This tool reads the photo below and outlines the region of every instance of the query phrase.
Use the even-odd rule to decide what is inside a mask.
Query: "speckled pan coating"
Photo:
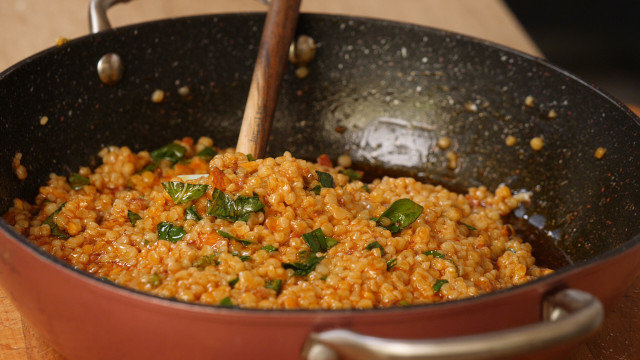
[[[482,183],[491,188],[504,181],[510,188],[533,190],[534,202],[520,212],[550,232],[556,243],[575,263],[546,278],[516,289],[441,306],[359,313],[298,313],[278,316],[279,323],[273,324],[273,316],[258,312],[224,311],[154,299],[102,284],[64,268],[10,237],[16,235],[1,221],[0,245],[0,280],[24,314],[67,354],[86,356],[92,349],[70,343],[72,337],[86,334],[90,313],[80,307],[53,315],[53,305],[76,300],[82,305],[94,298],[94,309],[119,301],[121,309],[111,318],[100,315],[92,317],[114,327],[106,331],[109,341],[126,339],[135,327],[117,330],[115,322],[142,315],[149,333],[125,344],[133,355],[153,345],[158,353],[171,354],[172,348],[158,340],[162,321],[182,316],[176,328],[190,333],[174,335],[176,343],[198,344],[192,330],[203,331],[216,324],[221,343],[234,347],[199,343],[207,350],[221,351],[222,356],[263,355],[267,348],[273,356],[295,358],[308,330],[340,326],[375,335],[417,337],[470,333],[531,322],[539,318],[539,299],[546,291],[566,285],[587,289],[609,304],[638,273],[637,255],[640,241],[639,205],[640,121],[611,97],[545,62],[507,49],[442,31],[410,25],[343,17],[302,15],[298,31],[313,36],[320,46],[307,79],[296,79],[291,68],[287,71],[269,150],[270,155],[289,150],[298,158],[313,158],[324,151],[334,158],[347,150],[357,165],[383,166],[457,188]],[[135,150],[155,148],[175,138],[208,134],[221,146],[235,144],[263,20],[263,15],[221,15],[186,18],[136,25],[72,41],[34,56],[0,74],[0,188],[0,212],[5,212],[14,196],[30,200],[49,172],[64,173],[96,160],[89,157],[105,145],[129,145]],[[102,54],[113,51],[123,57],[125,76],[117,86],[101,85],[94,68]],[[256,326],[265,331],[276,324],[292,349],[253,343],[228,335],[229,331],[250,331]],[[448,136],[460,161],[455,171],[447,168],[446,153],[435,145],[440,136]],[[56,298],[50,281],[60,281],[85,295],[80,298]],[[19,151],[29,174],[23,183],[11,172],[11,158]],[[542,135],[545,145],[538,153],[531,150],[528,140]],[[156,88],[166,91],[164,103],[156,104],[149,99]],[[39,296],[50,296],[50,303],[40,302],[24,284],[40,288]],[[177,88],[186,85],[191,89],[189,100],[178,95]],[[418,319],[440,320],[438,332]],[[79,322],[81,331],[61,325],[68,319]],[[608,149],[601,161],[593,156],[599,146]],[[506,135],[516,136],[516,146],[505,146]],[[533,106],[524,105],[526,96],[533,96]],[[43,114],[50,118],[46,125],[39,125]],[[104,356],[119,354],[112,348]],[[31,274],[20,266],[31,265]],[[98,341],[92,346],[108,348]],[[470,326],[459,330],[461,321]],[[558,114],[550,120],[550,109]]]

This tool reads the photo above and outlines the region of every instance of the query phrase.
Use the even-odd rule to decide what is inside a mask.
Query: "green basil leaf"
[[[275,291],[277,295],[278,294],[279,294],[281,289],[282,281],[281,279],[269,279],[265,281],[265,288],[271,289]]]
[[[208,266],[213,265],[219,265],[219,261],[217,259],[218,255],[219,254],[215,253],[213,254],[205,255],[196,260],[192,265],[202,271],[203,270]]]
[[[397,258],[394,258],[386,262],[387,267],[387,271],[391,270],[393,267],[397,265]]]
[[[229,297],[225,297],[225,298],[221,300],[219,305],[223,307],[233,307],[233,305],[231,299]]]
[[[215,188],[212,194],[212,200],[208,201],[207,214],[222,219],[230,221],[247,221],[251,213],[259,211],[263,209],[264,205],[260,200],[259,196],[255,195],[250,197],[244,196],[240,196],[235,200],[232,199],[217,188]]]
[[[508,248],[506,250],[511,252],[515,254],[516,254],[516,251],[514,249]]]
[[[372,250],[375,248],[376,248],[380,249],[381,255],[381,257],[384,257],[386,253],[385,249],[384,249],[378,241],[375,241],[370,243],[366,246],[367,251],[368,250]]]
[[[63,239],[67,239],[71,236],[65,231],[60,229],[58,225],[55,221],[55,216],[58,215],[66,204],[66,202],[60,205],[59,208],[52,213],[44,220],[43,224],[47,224],[50,229],[50,234],[56,237]]]
[[[300,262],[292,263],[282,263],[283,268],[288,269],[294,269],[294,276],[305,276],[314,270],[318,263],[320,263],[326,256],[317,257],[315,254],[308,251],[301,251],[298,256]]]
[[[142,217],[136,213],[128,209],[127,216],[131,224],[135,227],[135,225],[137,221],[142,219]]]
[[[237,277],[229,281],[228,282],[229,285],[232,289],[239,280],[239,277]]]
[[[431,255],[432,256],[438,258],[445,259],[445,256],[441,253],[436,250],[429,250],[423,253],[423,254],[427,256]]]
[[[380,216],[377,221],[377,225],[382,227],[394,233],[398,232],[411,224],[419,217],[423,210],[423,207],[409,199],[400,199],[391,204],[391,206],[384,212]]]
[[[90,180],[88,178],[81,175],[77,173],[72,173],[69,178],[68,181],[70,185],[73,190],[77,190],[81,189],[84,185],[88,185],[90,184]]]
[[[468,228],[468,229],[474,231],[472,230],[477,230],[476,228],[472,226],[462,222],[459,223],[461,224]]]
[[[199,221],[202,219],[197,212],[195,205],[193,205],[191,206],[185,210],[185,219],[188,220],[192,220]]]
[[[251,154],[247,154],[247,157],[248,161],[254,161],[257,159]]]
[[[370,192],[370,190],[368,184],[364,184],[362,188],[363,189],[368,193]]]
[[[317,185],[310,190],[311,191],[317,195],[319,195],[321,191],[321,185]]]
[[[165,190],[170,196],[175,204],[180,204],[192,200],[197,199],[204,195],[208,189],[210,185],[200,184],[193,184],[178,182],[172,181],[174,182],[163,182],[162,185]]]
[[[352,169],[344,169],[339,172],[349,177],[349,182],[359,180],[362,178],[362,174]]]
[[[206,147],[198,153],[197,152],[196,156],[200,157],[207,162],[209,162],[213,157],[217,155],[217,152],[211,147]]]
[[[444,279],[438,279],[433,286],[433,291],[435,292],[439,292],[444,284],[448,283],[448,281]]]
[[[218,234],[228,239],[234,240],[240,242],[242,245],[247,246],[248,246],[254,242],[252,242],[247,240],[243,240],[238,238],[227,232],[220,230],[216,230]]]
[[[233,252],[232,255],[237,257],[242,261],[244,262],[250,260],[251,258],[252,257],[248,255],[244,255],[237,253],[239,252]]]
[[[325,236],[320,228],[318,228],[309,233],[303,234],[302,237],[304,241],[308,244],[310,248],[313,253],[321,252],[325,252],[332,247],[336,245],[339,242],[335,239]]]
[[[166,240],[170,242],[175,243],[181,239],[186,235],[184,228],[180,226],[176,226],[169,222],[162,222],[157,224],[157,230],[158,238]]]
[[[163,280],[161,276],[159,274],[155,273],[151,275],[150,275],[148,279],[148,283],[154,288],[160,286]]]
[[[168,160],[174,164],[178,162],[184,158],[186,152],[186,148],[176,143],[171,143],[149,153],[156,164],[161,160]]]
[[[333,188],[334,186],[334,182],[333,177],[328,173],[315,170],[318,176],[318,179],[322,187],[329,188]]]
[[[266,245],[261,248],[263,250],[265,250],[270,253],[276,251],[278,251],[278,249],[271,245]]]

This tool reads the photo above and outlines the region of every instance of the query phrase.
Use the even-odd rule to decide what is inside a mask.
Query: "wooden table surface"
[[[307,12],[346,14],[409,22],[442,28],[497,42],[535,55],[542,56],[540,51],[505,5],[498,0],[303,0],[302,11]],[[0,9],[0,71],[24,58],[54,44],[57,37],[73,38],[87,34],[87,8],[89,0],[4,0]],[[610,359],[631,360],[640,359],[640,278],[638,278],[620,301],[608,314],[603,326],[595,336],[579,346],[570,360],[601,360]],[[109,13],[112,24],[116,26],[163,18],[199,14],[244,11],[264,11],[265,7],[254,0],[218,0],[214,1],[198,0],[140,0],[114,7]],[[63,358],[45,342],[39,336],[19,314],[6,295],[0,287],[0,360],[59,360]]]

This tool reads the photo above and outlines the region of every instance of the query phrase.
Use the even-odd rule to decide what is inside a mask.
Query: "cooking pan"
[[[534,254],[542,265],[555,258],[559,263],[554,274],[517,287],[450,303],[370,310],[328,311],[323,310],[267,311],[190,304],[133,291],[81,273],[29,243],[2,220],[0,224],[0,283],[22,314],[59,352],[70,359],[181,358],[275,359],[396,358],[400,353],[413,358],[483,358],[557,347],[541,356],[555,355],[597,327],[602,319],[602,305],[609,307],[639,273],[640,237],[638,214],[639,119],[624,106],[600,90],[542,60],[491,43],[435,29],[385,21],[349,17],[304,14],[299,19],[298,33],[311,35],[320,46],[306,79],[297,79],[290,68],[285,76],[268,152],[272,156],[289,150],[298,158],[314,159],[323,152],[333,158],[347,152],[370,177],[384,173],[409,175],[456,189],[483,184],[492,189],[503,182],[515,191],[533,191],[532,203],[515,211],[515,222],[527,223],[536,230]],[[0,74],[0,151],[3,170],[0,174],[0,212],[5,213],[15,197],[31,200],[50,173],[67,174],[86,164],[97,165],[96,154],[105,145],[129,146],[135,151],[156,148],[178,137],[208,135],[221,147],[235,144],[264,18],[262,14],[227,14],[165,20],[101,31],[32,56]],[[114,52],[121,57],[125,73],[114,86],[101,83],[95,65],[104,54]],[[440,136],[448,136],[459,159],[456,169],[448,168],[445,152],[434,146]],[[22,182],[11,171],[11,158],[19,151],[29,176]],[[149,96],[157,88],[168,94],[163,103],[152,103]],[[533,151],[527,142],[537,135],[546,143],[541,151]],[[177,88],[187,85],[191,90],[188,98],[177,95]],[[601,161],[593,156],[597,146],[608,149]],[[514,147],[505,146],[506,135],[518,138]]]

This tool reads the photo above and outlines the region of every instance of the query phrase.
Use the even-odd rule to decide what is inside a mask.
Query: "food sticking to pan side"
[[[15,229],[45,251],[105,281],[168,298],[222,306],[271,309],[364,309],[440,302],[470,297],[521,284],[553,271],[536,265],[530,248],[502,218],[528,199],[528,193],[513,194],[504,184],[492,192],[483,187],[469,187],[467,194],[458,194],[444,188],[422,183],[410,177],[376,179],[370,183],[362,183],[362,172],[350,169],[350,159],[343,155],[335,168],[325,154],[314,163],[295,158],[288,152],[277,158],[254,159],[251,155],[215,148],[212,139],[186,137],[153,151],[132,152],[128,147],[107,147],[99,153],[103,163],[95,169],[84,167],[67,177],[51,174],[48,183],[41,187],[33,205],[18,198],[3,218]]]

